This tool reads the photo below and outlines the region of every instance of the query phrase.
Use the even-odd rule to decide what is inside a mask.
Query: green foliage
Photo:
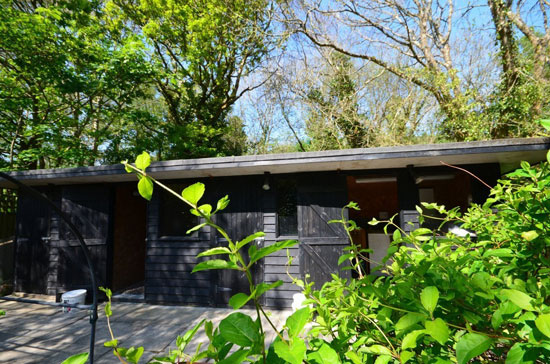
[[[105,28],[105,20],[101,2],[63,1],[53,1],[45,3],[23,3],[17,0],[1,0],[0,5],[0,47],[2,54],[0,61],[0,127],[3,132],[0,138],[0,158],[10,169],[56,167],[76,165],[91,165],[102,159],[103,150],[116,154],[110,138],[126,129],[128,124],[141,121],[133,112],[132,102],[143,95],[143,89],[138,86],[149,79],[153,70],[145,58],[144,47],[133,39],[123,43],[115,42]]]
[[[63,361],[61,364],[85,364],[88,360],[89,354],[87,353],[82,353],[74,355],[73,355]]]
[[[167,2],[135,0],[106,0],[105,10],[110,19],[110,30],[123,41],[137,37],[144,44],[154,71],[153,84],[156,91],[155,96],[161,104],[160,111],[160,121],[153,126],[160,138],[153,148],[164,158],[185,158],[240,154],[244,151],[246,144],[242,120],[229,116],[230,108],[246,90],[240,88],[242,78],[254,71],[272,46],[268,2],[264,0],[247,0],[231,1],[211,0]]]
[[[473,205],[464,213],[433,204],[422,204],[420,222],[431,218],[430,211],[436,211],[442,225],[436,230],[421,228],[406,234],[390,218],[385,229],[394,229],[393,239],[384,264],[378,270],[386,276],[365,276],[352,279],[343,279],[335,276],[318,291],[313,290],[310,283],[306,284],[304,292],[313,305],[316,317],[308,340],[330,337],[329,345],[335,349],[342,362],[378,363],[382,362],[403,363],[459,362],[466,363],[472,361],[518,363],[550,360],[550,271],[549,267],[550,233],[550,165],[546,162],[536,166],[523,162],[521,168],[510,174],[493,189],[488,200],[483,205]],[[462,238],[446,231],[445,227],[455,223],[472,233]],[[364,257],[358,251],[350,250],[351,259]],[[354,224],[343,220],[338,222],[348,229]]]

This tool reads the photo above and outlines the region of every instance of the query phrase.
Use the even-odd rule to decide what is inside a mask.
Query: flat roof
[[[305,152],[192,159],[172,160],[152,163],[147,171],[156,179],[175,179],[262,174],[268,172],[275,174],[340,170],[345,171],[396,168],[402,168],[412,164],[416,167],[440,166],[442,161],[449,164],[462,165],[488,163],[497,163],[501,165],[516,165],[523,160],[534,163],[544,160],[550,145],[550,138],[517,138],[485,141],[416,145]],[[54,169],[47,169],[11,172],[10,175],[30,185],[96,183],[134,181],[136,176],[126,173],[122,164],[113,165]],[[0,187],[11,186],[7,181],[0,179]]]

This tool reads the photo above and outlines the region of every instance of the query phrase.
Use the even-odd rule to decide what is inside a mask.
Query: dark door
[[[114,292],[127,288],[143,285],[145,276],[146,234],[146,200],[140,197],[134,183],[116,187],[116,192],[114,212],[113,246],[112,273],[111,286]]]
[[[217,186],[218,193],[216,199],[226,194],[229,195],[230,202],[228,208],[216,216],[216,223],[227,231],[229,236],[234,242],[263,229],[263,220],[261,186],[263,180],[252,177],[245,179],[228,179]],[[227,305],[231,297],[240,292],[250,294],[249,283],[244,272],[229,270],[220,270],[215,273],[216,284],[213,293],[217,305]],[[253,279],[257,284],[263,275],[263,264],[260,260],[253,269]],[[214,239],[213,246],[226,246],[226,241],[218,234],[212,234]],[[248,258],[248,246],[241,251],[246,261]],[[256,244],[258,249],[262,247],[262,241],[255,241],[249,244]]]
[[[48,205],[41,201],[21,191],[18,198],[17,219],[17,228],[15,268],[15,290],[29,293],[46,294],[50,254],[50,211]]]
[[[61,205],[63,210],[70,218],[82,235],[90,252],[91,258],[95,267],[99,286],[107,285],[108,245],[110,241],[110,223],[112,195],[110,187],[103,185],[84,185],[82,186],[67,186],[63,188]],[[60,234],[59,265],[58,279],[60,286],[66,290],[81,288],[90,288],[90,276],[87,264],[77,239],[64,223],[60,222],[59,230]]]
[[[343,277],[350,277],[349,270],[342,270],[342,266],[338,266],[338,259],[344,253],[343,248],[349,245],[345,229],[339,224],[329,224],[328,220],[341,219],[341,209],[347,202],[347,193],[345,187],[345,179],[334,179],[331,184],[312,186],[303,186],[298,188],[298,231],[300,243],[300,269],[302,277],[309,275],[308,282],[314,281],[316,288],[320,288],[326,282],[331,280],[331,274],[335,273]]]

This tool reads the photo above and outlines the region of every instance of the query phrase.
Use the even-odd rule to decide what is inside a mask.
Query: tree
[[[550,49],[550,33],[547,13],[549,6],[546,1],[539,1],[535,11],[542,16],[542,28],[527,24],[525,19],[530,11],[521,11],[524,6],[521,1],[507,0],[488,0],[496,33],[496,38],[500,48],[499,56],[502,68],[501,80],[495,93],[490,110],[495,126],[492,131],[492,137],[496,138],[510,135],[521,136],[532,135],[538,128],[538,124],[533,121],[548,115],[548,100],[546,96],[550,83],[550,73],[547,65]],[[524,36],[519,39],[516,34],[517,28]],[[536,29],[544,29],[544,34]]]
[[[101,149],[110,149],[109,138],[113,132],[129,122],[132,101],[143,94],[140,85],[151,75],[151,70],[145,61],[143,49],[139,43],[129,41],[123,44],[114,44],[104,29],[100,3],[94,2],[66,1],[48,3],[1,0],[0,5],[0,124],[3,131],[0,136],[0,158],[7,168],[38,168],[93,164],[100,160]]]
[[[228,125],[228,115],[233,104],[245,93],[256,86],[243,87],[241,80],[255,70],[272,47],[268,33],[270,25],[268,2],[263,0],[247,1],[210,0],[192,1],[170,1],[112,0],[107,3],[108,12],[113,20],[111,26],[123,38],[128,34],[141,34],[148,50],[148,56],[156,70],[154,81],[155,87],[165,106],[165,119],[161,131],[167,138],[160,152],[165,158],[200,157],[225,154],[224,133]]]
[[[480,54],[468,52],[470,44],[461,43],[455,34],[457,27],[467,32],[467,22],[469,7],[457,9],[453,2],[421,0],[405,3],[395,0],[375,0],[367,2],[359,2],[352,0],[333,2],[311,3],[305,0],[298,0],[287,6],[282,6],[283,20],[291,32],[303,35],[318,47],[333,49],[352,58],[375,64],[401,79],[416,85],[431,94],[438,103],[443,119],[443,134],[455,140],[487,137],[488,131],[479,115],[484,101],[478,90],[484,87],[467,82],[463,75],[470,74],[475,71],[467,68],[483,68],[487,62],[487,57],[480,57]],[[457,61],[457,54],[460,54],[461,62]]]

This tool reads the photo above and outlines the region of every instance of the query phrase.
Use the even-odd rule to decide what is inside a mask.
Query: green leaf
[[[204,194],[205,190],[205,185],[202,183],[198,182],[194,184],[189,186],[182,191],[182,197],[193,206],[196,206]]]
[[[274,350],[277,355],[282,359],[286,361],[291,364],[300,364],[302,363],[307,350],[307,348],[303,340],[299,338],[294,338],[296,339],[288,344],[282,341],[278,341],[273,344]]]
[[[435,320],[431,321],[429,320],[425,322],[426,333],[436,340],[436,341],[442,345],[446,343],[449,337],[450,332],[448,327],[444,320],[440,318],[436,318]]]
[[[5,316],[6,314],[7,313],[3,310],[0,310],[0,316]]]
[[[228,248],[224,247],[216,247],[202,252],[197,255],[198,259],[200,257],[216,255],[221,254],[231,254],[231,252]]]
[[[341,255],[339,259],[337,264],[340,265],[344,262],[349,260],[355,256],[355,254],[349,253],[347,254],[345,254]]]
[[[81,353],[79,354],[73,355],[63,361],[61,364],[84,364],[88,361],[89,353]]]
[[[112,296],[112,291],[108,288],[103,287],[99,287],[99,289],[102,293],[103,291],[109,300]]]
[[[402,236],[400,231],[397,228],[393,233],[393,241],[397,242],[401,240]]]
[[[250,351],[245,349],[240,349],[231,354],[230,356],[216,363],[221,364],[232,364],[241,363],[245,362],[246,357],[249,355]]]
[[[234,312],[220,322],[219,329],[222,336],[227,341],[242,347],[251,347],[260,340],[260,335],[258,331],[258,327],[249,316],[239,312]]]
[[[237,293],[231,297],[229,301],[229,305],[234,309],[236,310],[240,308],[246,304],[252,297],[247,295],[243,293]]]
[[[212,206],[209,204],[204,204],[197,208],[205,215],[208,216],[210,216],[212,211]]]
[[[138,185],[138,190],[141,196],[147,200],[151,200],[153,192],[153,183],[150,179],[149,177],[145,176],[139,180]]]
[[[198,225],[197,225],[187,231],[186,234],[189,234],[197,230],[198,230],[207,225],[207,223],[203,223]]]
[[[256,251],[250,255],[250,262],[251,264],[268,255],[272,253],[292,246],[299,242],[296,240],[286,240],[284,241],[278,241],[273,244],[263,248]]]
[[[532,230],[524,232],[521,234],[522,238],[528,241],[531,241],[537,238],[539,235],[536,231]]]
[[[402,364],[406,363],[409,360],[413,357],[414,357],[415,353],[414,353],[410,351],[402,351],[400,354],[400,360]]]
[[[509,289],[501,289],[500,294],[522,309],[529,311],[534,311],[534,309],[530,302],[531,302],[532,298],[525,293],[517,290]]]
[[[373,354],[384,355],[390,355],[391,357],[391,351],[387,347],[380,345],[371,345],[373,346],[366,347],[364,350],[365,352]]]
[[[526,353],[525,347],[523,343],[515,343],[508,352],[506,357],[505,364],[527,364],[527,363],[524,359],[524,357]],[[529,363],[533,363],[530,360]]]
[[[151,161],[150,155],[146,152],[142,152],[136,159],[135,164],[137,168],[143,171],[150,165]]]
[[[483,255],[483,257],[492,257],[490,256],[499,257],[512,257],[514,256],[514,252],[510,249],[506,248],[501,248],[499,249],[491,249],[486,251]]]
[[[230,201],[227,195],[225,196],[219,200],[218,199],[216,211],[220,211],[225,209],[228,205]]]
[[[104,347],[113,347],[113,348],[117,347],[118,343],[118,340],[116,339],[112,340],[111,340],[104,343]]]
[[[317,351],[312,352],[308,353],[307,358],[308,363],[313,364],[340,364],[341,362],[339,358],[338,354],[327,342],[323,342]]]
[[[123,161],[122,163],[125,167],[125,171],[128,173],[132,173],[134,171],[129,165],[127,160]]]
[[[135,348],[133,347],[128,348],[130,349],[125,349],[121,348],[117,349],[121,355],[125,358],[131,363],[137,364],[139,361],[144,352],[144,348],[142,347]]]
[[[548,131],[550,131],[550,119],[541,119],[539,120],[541,125],[542,126]]]
[[[394,328],[398,331],[402,331],[406,330],[417,323],[422,321],[426,319],[426,315],[424,314],[416,313],[412,312],[406,314],[399,319]]]
[[[305,325],[308,321],[310,314],[310,307],[303,307],[295,312],[287,318],[286,322],[286,326],[288,330],[288,334],[291,339],[295,337],[300,334]]]
[[[210,260],[202,262],[197,264],[192,271],[192,273],[193,273],[205,270],[222,269],[229,269],[238,270],[240,269],[238,265],[232,262],[219,259],[213,259],[215,260]]]
[[[475,333],[467,333],[459,339],[456,345],[456,353],[458,364],[464,364],[468,363],[471,359],[476,357],[482,354],[491,347],[493,341],[487,336]]]
[[[417,339],[420,335],[425,334],[425,330],[416,330],[409,333],[403,338],[401,348],[402,346],[402,350],[410,349],[414,349],[416,347],[417,343],[416,344]]]
[[[252,241],[258,238],[266,236],[265,235],[265,233],[260,231],[246,237],[243,240],[236,243],[236,249],[239,250],[246,245]]]
[[[106,303],[105,306],[104,310],[106,317],[108,317],[112,316],[111,302],[110,301]]]
[[[392,356],[390,355],[382,355],[378,357],[377,357],[374,363],[375,364],[386,364],[390,362],[391,359],[392,361]]]
[[[352,351],[349,351],[345,353],[345,356],[353,362],[353,364],[361,364],[365,363],[363,361],[356,352]]]
[[[262,295],[267,291],[280,286],[284,283],[281,279],[277,281],[270,284],[264,283],[259,283],[254,291],[254,298],[258,298]]]
[[[434,286],[430,286],[423,289],[420,295],[422,306],[432,315],[437,305],[437,304],[439,297],[439,293],[438,289]]]
[[[194,337],[200,328],[206,320],[207,319],[203,319],[193,327],[193,329],[187,331],[183,336],[184,337],[178,336],[178,339],[182,338],[181,339],[181,340],[178,344],[178,340],[176,340],[177,344],[179,350],[184,351],[187,346],[192,338]],[[206,324],[205,326],[205,332],[206,330]]]
[[[536,326],[545,336],[550,338],[550,314],[540,314],[535,321]]]

